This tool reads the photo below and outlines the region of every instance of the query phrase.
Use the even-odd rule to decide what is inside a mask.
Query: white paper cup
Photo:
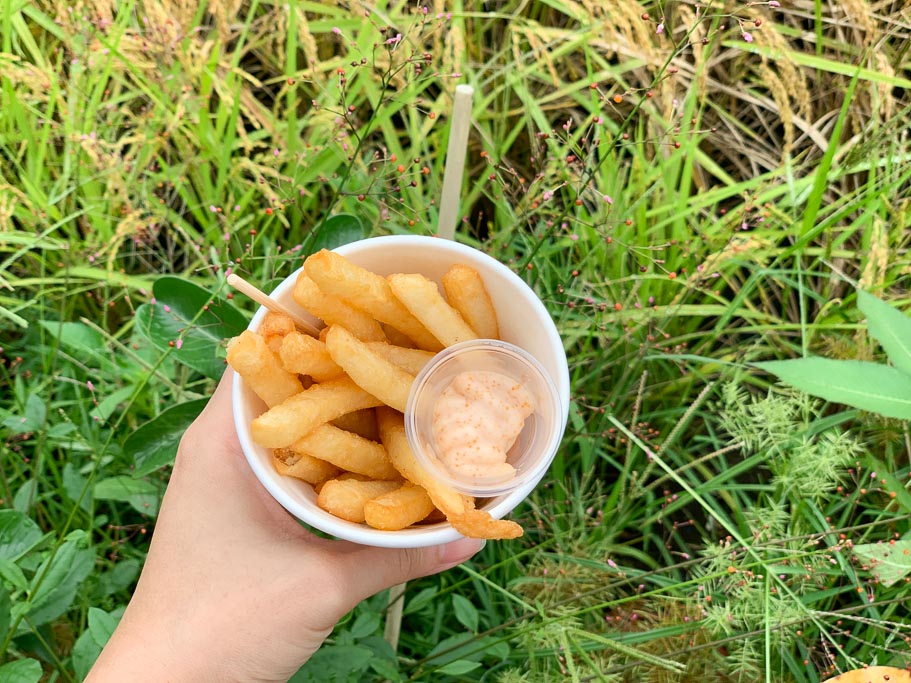
[[[352,243],[334,250],[357,265],[384,276],[396,273],[420,273],[439,283],[444,273],[454,264],[464,264],[476,269],[483,279],[497,313],[501,339],[523,349],[537,360],[550,377],[559,397],[560,415],[559,436],[565,431],[570,399],[569,377],[565,352],[555,325],[536,294],[514,273],[495,259],[477,250],[458,243],[433,237],[411,236],[385,236]],[[294,516],[315,528],[339,538],[367,545],[399,548],[437,545],[458,539],[462,536],[446,522],[395,531],[383,531],[337,518],[318,507],[312,486],[295,478],[280,476],[273,466],[269,450],[256,444],[250,436],[250,422],[267,408],[237,375],[233,389],[233,405],[235,425],[243,451],[255,475],[275,499]],[[547,471],[542,467],[515,489],[484,501],[482,507],[495,518],[503,518],[528,496]],[[294,272],[269,295],[294,310],[301,311],[291,296],[298,273]],[[249,329],[256,331],[267,311],[261,307],[250,322]],[[543,455],[550,463],[560,442],[558,437],[552,445],[552,451]],[[301,316],[319,324],[304,312]]]

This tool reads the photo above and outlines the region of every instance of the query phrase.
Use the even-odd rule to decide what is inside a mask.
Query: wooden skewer
[[[319,337],[319,330],[282,304],[267,295],[259,289],[238,275],[233,273],[227,277],[227,283],[234,288],[271,311],[277,313],[283,314],[291,318],[297,327],[302,331],[312,336]]]

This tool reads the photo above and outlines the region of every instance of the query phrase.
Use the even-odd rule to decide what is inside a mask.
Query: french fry
[[[303,270],[298,276],[293,293],[294,300],[302,307],[318,318],[322,320],[328,325],[338,324],[343,326],[358,338],[367,341],[385,341],[386,337],[377,321],[365,312],[347,304],[336,297],[325,293]]]
[[[495,520],[485,511],[476,509],[472,498],[462,495],[432,477],[417,461],[407,441],[404,425],[403,416],[387,407],[383,407],[376,410],[381,439],[395,468],[409,481],[425,489],[435,507],[442,511],[455,529],[466,537],[493,539],[515,538],[524,534],[520,525],[508,520]]]
[[[251,388],[270,408],[279,404],[288,398],[304,390],[297,376],[284,370],[278,359],[261,336],[249,331],[245,331],[229,342],[227,349],[227,360],[231,367],[249,384]]]
[[[407,482],[400,488],[365,502],[364,509],[365,521],[370,526],[377,529],[394,531],[403,529],[422,520],[435,509],[426,491],[420,487]]]
[[[472,268],[459,264],[455,264],[442,276],[442,286],[449,304],[459,312],[465,321],[481,338],[494,339],[499,339],[497,316],[488,292],[478,272]]]
[[[317,497],[317,505],[328,512],[338,517],[354,523],[361,523],[365,522],[364,505],[370,500],[394,490],[401,486],[400,482],[386,481],[361,481],[350,479],[345,480],[333,479],[324,483]]]
[[[383,277],[355,265],[339,255],[324,249],[308,257],[304,264],[305,272],[319,287],[322,292],[343,300],[380,321],[397,329],[411,339],[421,348],[434,351],[442,350],[441,344],[402,304],[393,294],[387,282]]]
[[[325,343],[308,335],[294,331],[284,337],[279,354],[285,371],[310,376],[316,383],[339,377],[344,375],[344,370],[333,361],[330,355]]]
[[[297,329],[293,320],[290,316],[280,313],[272,311],[268,311],[265,315],[260,325],[256,331],[260,335],[268,342],[270,338],[275,336],[282,337],[296,330]]]
[[[416,349],[402,347],[383,342],[370,342],[366,345],[377,354],[413,375],[418,375],[423,368],[435,355],[433,352]]]
[[[326,343],[329,353],[334,361],[339,364],[356,384],[388,405],[400,411],[404,411],[410,389],[414,376],[372,351],[367,344],[357,339],[343,327],[333,325],[328,333]]]
[[[289,447],[293,452],[306,454],[332,464],[342,470],[359,474],[378,480],[395,480],[401,477],[390,461],[384,447],[380,444],[357,435],[327,424],[319,427],[295,442]]]
[[[379,441],[379,435],[374,411],[372,408],[352,412],[342,416],[332,421],[333,425],[339,428],[356,434],[372,441]]]
[[[397,346],[411,349],[415,348],[415,344],[411,339],[388,324],[384,324],[381,326],[390,343]]]
[[[480,338],[465,321],[458,312],[444,300],[436,283],[419,274],[395,274],[388,277],[389,284],[394,294],[415,317],[446,347],[468,340]]]
[[[381,401],[360,388],[350,379],[344,378],[317,384],[306,390],[291,397],[282,403],[271,408],[251,421],[251,435],[254,441],[264,447],[275,448],[286,447],[320,426],[352,411],[381,405]]]
[[[327,462],[306,454],[293,452],[289,449],[272,449],[273,463],[278,473],[284,476],[294,477],[316,486],[339,475],[342,470]]]

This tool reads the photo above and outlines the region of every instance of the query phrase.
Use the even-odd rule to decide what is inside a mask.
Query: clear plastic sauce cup
[[[537,480],[550,465],[557,451],[562,434],[563,418],[559,394],[549,374],[535,358],[519,347],[504,341],[486,339],[462,342],[446,349],[435,356],[415,379],[406,405],[405,424],[407,437],[419,463],[437,479],[461,493],[483,498],[497,496],[516,490],[531,480]],[[511,467],[457,466],[442,437],[442,432],[460,421],[457,408],[450,415],[448,409],[473,399],[460,396],[457,401],[440,402],[443,394],[462,373],[482,373],[496,383],[503,382],[502,387],[517,383],[522,404],[530,403],[530,411],[513,444],[506,452],[506,461]],[[498,410],[492,409],[487,401],[497,400],[497,393],[489,393],[467,410],[474,413],[473,422],[482,441],[499,431]],[[504,403],[510,399],[501,393]]]

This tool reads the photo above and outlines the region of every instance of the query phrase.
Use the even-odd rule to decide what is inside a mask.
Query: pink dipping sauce
[[[506,461],[508,453],[525,426],[525,421],[535,410],[534,399],[522,385],[506,375],[490,371],[467,371],[457,374],[439,396],[433,406],[432,429],[438,457],[443,466],[455,477],[490,480],[506,480],[515,477],[516,469]]]

